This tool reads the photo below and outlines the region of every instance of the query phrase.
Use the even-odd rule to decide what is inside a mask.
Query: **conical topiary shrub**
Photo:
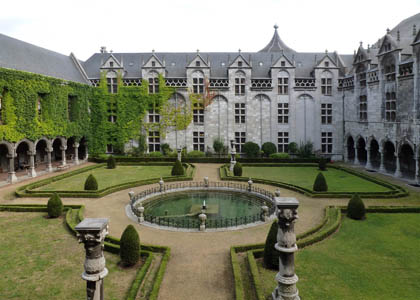
[[[326,192],[328,189],[327,183],[323,174],[320,171],[317,176],[314,183],[313,188],[314,191],[319,192]]]
[[[239,162],[235,162],[237,163],[235,164],[233,170],[234,176],[242,176],[242,166]]]
[[[275,222],[273,222],[268,233],[265,244],[263,258],[265,267],[271,269],[273,269],[278,270],[279,266],[279,251],[277,251],[274,247],[277,242],[278,224],[276,220]]]
[[[177,159],[172,169],[171,174],[173,176],[180,176],[184,175],[185,171],[183,167],[181,162]]]
[[[61,200],[58,194],[56,193],[54,193],[50,198],[48,201],[47,206],[48,216],[51,218],[55,218],[60,217],[63,211],[63,205]]]
[[[85,182],[84,189],[87,190],[98,190],[98,184],[96,178],[92,175],[94,174],[90,174],[87,178]]]
[[[116,167],[116,163],[115,159],[112,155],[108,157],[107,164],[107,168],[110,169],[115,169]]]
[[[121,260],[123,265],[127,266],[131,266],[136,264],[140,257],[140,249],[141,249],[139,236],[134,226],[130,224],[126,228],[123,233],[120,240],[120,254]]]
[[[352,219],[361,220],[365,219],[366,212],[365,210],[365,206],[362,200],[358,194],[354,194],[350,200],[347,207],[347,216]]]

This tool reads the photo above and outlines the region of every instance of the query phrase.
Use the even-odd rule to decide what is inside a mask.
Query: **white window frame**
[[[325,131],[321,132],[321,153],[326,154],[331,154],[333,151],[333,133],[331,132],[327,132]]]
[[[289,103],[278,103],[278,123],[281,124],[288,124],[289,122]]]
[[[204,152],[205,150],[205,136],[204,131],[193,131],[193,150],[195,151],[199,151]]]
[[[235,142],[236,152],[238,153],[242,153],[242,148],[243,146],[246,142],[246,132],[242,131],[238,132],[235,132]]]
[[[289,132],[285,131],[279,131],[278,133],[277,144],[278,152],[287,153],[288,153],[289,141]]]
[[[235,103],[235,124],[245,124],[246,122],[246,104],[244,103]]]
[[[321,106],[321,124],[325,125],[332,124],[332,104],[330,103],[322,103]]]

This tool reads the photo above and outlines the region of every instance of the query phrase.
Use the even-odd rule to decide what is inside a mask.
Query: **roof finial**
[[[386,30],[387,34],[391,33],[390,32],[390,29],[388,27]]]
[[[360,41],[360,46],[363,47],[363,41]]]
[[[239,47],[238,52],[241,53],[241,49]]]
[[[413,27],[413,36],[416,36],[417,32],[416,28],[416,24],[414,24]]]
[[[197,54],[198,54],[200,50],[198,49],[196,50]]]
[[[279,26],[276,24],[273,26],[276,31],[277,31],[277,30]]]
[[[155,53],[155,51],[156,50],[152,49],[152,53]]]
[[[328,50],[326,48],[325,53],[327,56],[328,54]]]
[[[370,44],[368,44],[367,51],[369,54],[370,52]]]

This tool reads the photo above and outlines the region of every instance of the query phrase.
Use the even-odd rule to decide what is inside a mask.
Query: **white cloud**
[[[172,0],[154,1],[87,1],[75,0],[70,2],[48,0],[32,1],[20,1],[3,2],[0,14],[0,31],[5,34],[63,54],[73,52],[81,59],[85,60],[103,45],[117,52],[141,52],[154,50],[171,52],[184,51],[236,51],[240,48],[244,51],[257,51],[264,47],[272,37],[274,24],[278,23],[280,36],[289,47],[302,52],[319,52],[336,50],[340,53],[352,53],[362,39],[366,44],[373,43],[384,34],[387,27],[393,28],[401,21],[420,11],[420,0],[405,0],[403,5],[388,5],[383,1],[334,1],[330,0],[318,1],[303,0],[299,1],[269,0],[252,1],[222,0],[205,1],[191,0],[176,1]]]

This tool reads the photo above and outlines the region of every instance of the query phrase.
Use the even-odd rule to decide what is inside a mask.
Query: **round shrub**
[[[84,189],[85,190],[98,190],[98,184],[96,178],[92,175],[94,174],[90,174],[87,178],[85,182]]]
[[[324,171],[326,170],[326,163],[327,163],[325,158],[321,157],[319,160],[318,165],[319,170]]]
[[[153,158],[154,157],[158,158],[163,157],[163,154],[161,152],[157,151],[153,152],[150,152],[149,151],[148,156]]]
[[[58,194],[56,193],[54,193],[50,198],[48,201],[47,206],[48,216],[51,218],[55,218],[60,217],[63,211],[63,205],[61,200]]]
[[[140,257],[140,251],[141,249],[139,236],[134,226],[130,224],[126,228],[123,233],[120,240],[120,255],[123,265],[127,266],[131,266],[135,265],[138,261]]]
[[[277,149],[274,143],[270,142],[267,142],[262,145],[261,149],[266,157],[268,157],[272,154],[277,152]]]
[[[233,170],[234,176],[242,176],[242,166],[239,162],[235,162],[237,163],[235,164]]]
[[[250,158],[254,158],[258,156],[260,150],[259,145],[253,142],[247,142],[243,145],[242,150],[245,153],[246,157]]]
[[[287,153],[273,153],[268,157],[278,159],[286,159],[290,158],[290,155]]]
[[[187,157],[192,158],[201,157],[205,157],[206,155],[206,153],[201,151],[193,150],[195,151],[191,151],[187,153]]]
[[[112,155],[108,157],[107,162],[107,168],[110,169],[115,169],[116,167],[116,163],[115,159]]]
[[[319,192],[326,192],[328,189],[327,183],[323,174],[320,171],[317,176],[314,183],[313,188],[314,191]]]
[[[347,216],[352,219],[361,220],[365,219],[366,212],[364,203],[358,194],[354,194],[350,200],[349,201],[347,208]]]
[[[165,143],[161,145],[161,150],[164,156],[168,156],[171,151],[172,153],[172,149],[171,149],[169,144],[167,143]]]
[[[183,167],[181,162],[177,159],[172,169],[171,174],[173,176],[180,176],[184,175],[185,171]]]
[[[264,264],[266,268],[278,270],[279,266],[279,251],[276,250],[274,246],[277,242],[278,224],[276,220],[275,222],[273,222],[268,233],[265,244],[263,258]]]

